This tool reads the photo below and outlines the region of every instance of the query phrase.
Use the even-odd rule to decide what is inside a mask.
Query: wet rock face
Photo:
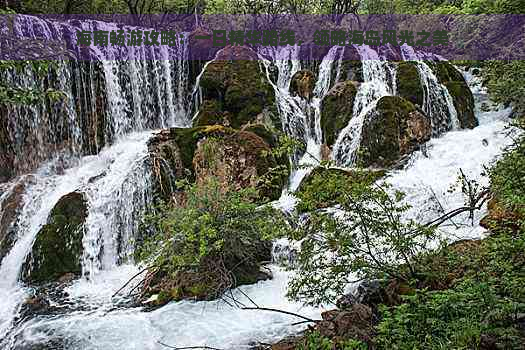
[[[322,101],[321,110],[321,127],[323,132],[325,143],[329,146],[334,144],[340,131],[347,126],[352,117],[354,101],[357,92],[358,82],[346,81],[337,84],[330,90]]]
[[[380,99],[377,104],[376,109],[367,116],[368,121],[364,125],[362,134],[360,162],[365,166],[384,167],[389,167],[394,165],[404,156],[418,149],[421,145],[429,140],[431,136],[431,124],[429,120],[423,113],[410,102],[400,97],[394,96],[387,96]]]
[[[25,188],[25,182],[19,181],[14,187],[7,189],[3,201],[0,202],[0,262],[10,250],[14,242],[16,235],[16,219],[23,205],[23,196]]]
[[[154,192],[160,199],[169,200],[173,194],[175,181],[191,174],[190,170],[185,170],[179,145],[176,138],[172,134],[171,130],[163,130],[154,136],[148,143],[148,148],[150,155],[151,165],[155,179],[154,186]]]
[[[218,55],[217,59],[208,65],[199,82],[203,92],[203,104],[194,122],[194,126],[212,125],[216,124],[230,126],[237,129],[248,123],[263,119],[269,120],[276,128],[280,128],[280,123],[275,104],[275,95],[273,89],[266,76],[262,71],[255,52],[249,48],[236,46],[223,49]]]
[[[199,143],[193,159],[193,164],[195,171],[197,183],[206,182],[209,178],[214,177],[226,188],[232,186],[237,189],[257,186],[263,195],[273,199],[277,199],[286,180],[286,173],[275,179],[272,186],[259,185],[259,179],[266,174],[269,170],[278,166],[278,161],[272,157],[266,155],[270,150],[270,146],[264,139],[252,132],[246,131],[238,131],[222,137],[212,137],[204,139]]]
[[[316,82],[316,78],[313,72],[309,70],[300,70],[294,74],[291,80],[290,87],[290,92],[292,95],[296,95],[306,99],[311,99],[313,96],[313,91],[315,87]]]
[[[14,175],[13,171],[14,161],[14,154],[11,143],[9,139],[7,115],[7,110],[4,106],[0,106],[0,164],[3,164],[0,167],[0,183],[6,182]]]
[[[396,82],[396,91],[398,95],[418,106],[422,106],[423,104],[424,93],[423,88],[421,84],[419,73],[416,66],[413,62],[408,62],[404,61],[399,63],[397,67]]]
[[[474,99],[471,91],[462,75],[450,62],[441,61],[434,64],[434,70],[439,82],[447,88],[453,100],[454,106],[457,112],[461,128],[474,128],[479,124],[474,114]]]
[[[43,226],[38,233],[31,252],[26,261],[23,267],[23,280],[33,283],[38,283],[51,282],[56,280],[67,273],[81,274],[81,267],[80,263],[83,249],[82,242],[84,232],[83,228],[85,220],[87,216],[87,204],[83,194],[76,192],[72,192],[62,197],[57,203],[51,212],[46,225]]]
[[[480,226],[496,234],[502,231],[508,230],[515,233],[520,232],[520,223],[524,218],[517,212],[505,207],[497,197],[493,196],[487,203],[488,214],[480,220]]]

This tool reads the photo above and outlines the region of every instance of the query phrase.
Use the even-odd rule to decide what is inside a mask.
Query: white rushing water
[[[120,234],[124,247],[124,255],[129,254],[129,245],[138,221],[130,216],[138,213],[145,204],[145,188],[148,188],[149,175],[144,171],[146,157],[148,156],[146,142],[150,136],[150,132],[130,134],[96,156],[90,156],[80,159],[77,165],[58,175],[50,172],[50,164],[45,164],[33,177],[25,192],[21,212],[18,217],[16,242],[0,264],[0,295],[8,296],[7,301],[2,297],[0,319],[0,335],[4,335],[15,315],[15,311],[23,294],[23,286],[18,282],[22,266],[39,230],[46,222],[50,212],[61,197],[74,191],[85,192],[89,211],[84,244],[85,255],[84,264],[84,273],[89,274],[94,267],[109,259],[111,265],[116,264],[114,260],[119,256],[114,245],[116,234]],[[99,261],[98,252],[104,247],[103,261]],[[121,223],[117,230],[115,222]]]
[[[454,106],[452,97],[446,87],[439,82],[436,76],[428,64],[423,61],[425,55],[415,51],[412,47],[405,44],[401,48],[401,52],[404,60],[413,60],[418,71],[423,89],[423,105],[421,106],[426,115],[430,117],[433,132],[433,136],[437,136],[447,131],[459,129],[460,125],[455,107]]]
[[[361,139],[361,132],[364,124],[369,117],[373,117],[373,111],[378,101],[381,97],[393,95],[395,92],[395,72],[390,63],[382,59],[376,51],[365,45],[356,47],[362,60],[364,81],[359,87],[354,103],[352,117],[349,123],[340,133],[333,147],[332,158],[336,161],[337,165],[344,166],[350,166],[354,165]]]
[[[261,48],[261,57],[271,57],[273,61],[262,59],[265,66],[268,79],[274,88],[279,114],[284,131],[290,136],[303,141],[306,147],[304,154],[298,159],[293,159],[298,168],[291,173],[288,191],[295,192],[304,177],[317,165],[321,159],[322,132],[320,123],[321,115],[321,103],[332,85],[337,81],[340,74],[342,60],[344,52],[344,47],[335,46],[330,49],[319,65],[316,82],[313,92],[313,96],[309,99],[298,96],[293,96],[290,92],[290,85],[294,74],[301,70],[301,62],[297,58],[299,54],[299,45],[291,48],[286,47],[277,49],[271,47],[267,48]],[[270,73],[270,66],[273,62],[278,72],[278,78],[276,84],[272,81]]]
[[[64,339],[68,349],[162,349],[158,341],[175,346],[192,346],[205,345],[227,349],[243,349],[257,341],[269,342],[277,340],[298,329],[290,325],[296,319],[284,315],[257,311],[244,311],[219,302],[196,302],[186,301],[173,303],[149,313],[136,308],[111,310],[114,306],[111,296],[127,279],[137,271],[136,267],[125,265],[99,274],[90,282],[79,280],[67,290],[73,300],[85,299],[93,305],[89,311],[79,311],[58,317],[48,318],[42,317],[29,320],[17,329],[18,338],[28,342],[41,342],[47,339]],[[422,219],[434,217],[435,209],[431,200],[431,191],[437,195],[445,209],[451,209],[461,204],[461,194],[447,192],[460,167],[470,177],[482,180],[483,164],[489,164],[509,141],[504,132],[507,124],[508,108],[478,114],[480,125],[474,129],[449,132],[441,138],[432,140],[428,145],[427,154],[415,153],[409,166],[405,170],[393,171],[387,179],[397,188],[406,192],[408,202],[414,206],[411,214]],[[241,287],[258,305],[292,311],[315,318],[319,317],[320,309],[305,308],[284,298],[288,274],[273,266],[274,279],[249,286]],[[459,229],[448,227],[448,231],[457,239],[479,237],[483,232],[478,225],[466,226],[458,219]],[[280,202],[285,210],[294,204],[290,196]],[[238,292],[234,292],[243,302],[250,303]],[[484,213],[480,211],[476,220]]]

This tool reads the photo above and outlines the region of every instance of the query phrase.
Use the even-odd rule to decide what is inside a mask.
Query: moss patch
[[[332,88],[322,101],[321,110],[321,125],[323,132],[325,143],[330,146],[334,144],[340,131],[347,126],[353,114],[353,110],[354,100],[357,93],[356,83],[351,81],[345,81],[345,82],[337,84]]]
[[[474,114],[474,99],[471,91],[462,75],[453,65],[448,62],[440,61],[441,62],[432,63],[431,65],[440,83],[446,87],[450,94],[453,100],[454,106],[457,112],[461,128],[474,128],[479,124]]]
[[[24,267],[24,279],[34,283],[50,282],[55,280],[67,273],[72,273],[77,274],[81,273],[81,265],[80,263],[83,251],[82,240],[84,232],[83,227],[87,214],[87,205],[83,195],[77,192],[74,192],[62,197],[57,203],[51,212],[47,222],[38,233],[31,254],[28,258]]]
[[[420,77],[417,68],[413,62],[404,62],[399,63],[397,67],[396,82],[396,87],[398,95],[415,104],[421,106],[423,105],[423,97],[424,95],[423,88],[421,85]]]
[[[208,65],[200,80],[200,84],[205,100],[215,101],[204,106],[203,116],[198,116],[195,126],[210,124],[209,121],[238,128],[251,121],[255,121],[264,109],[275,104],[275,95],[271,85],[261,70],[258,61],[251,59],[243,59],[225,60],[219,59]],[[226,57],[230,54],[236,57],[249,57],[254,54],[250,49],[242,47],[240,48],[228,48],[222,53]],[[276,125],[279,124],[278,115],[273,116]],[[212,112],[206,112],[209,108]]]
[[[296,194],[300,201],[297,208],[300,213],[329,207],[335,205],[343,200],[340,196],[349,188],[353,186],[369,185],[385,175],[385,171],[375,170],[348,170],[333,168],[327,168],[317,167],[302,182]]]
[[[387,96],[380,99],[377,104],[376,109],[367,116],[368,122],[366,122],[362,132],[362,138],[359,159],[362,166],[388,167],[394,165],[403,155],[408,154],[418,148],[420,144],[430,140],[431,130],[430,122],[426,116],[409,101],[397,96]]]

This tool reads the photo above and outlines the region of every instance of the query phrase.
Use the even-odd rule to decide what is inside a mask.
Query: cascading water
[[[260,53],[262,57],[271,57],[272,61],[263,59],[268,79],[272,85],[276,95],[277,105],[283,129],[289,136],[303,141],[306,146],[305,152],[300,159],[293,159],[300,168],[291,174],[289,190],[295,191],[304,177],[311,171],[311,166],[315,166],[321,158],[322,131],[320,126],[321,102],[334,82],[332,78],[333,70],[335,69],[335,82],[340,73],[342,59],[345,47],[333,46],[320,63],[318,75],[311,99],[306,99],[299,96],[292,96],[289,91],[293,75],[301,69],[301,63],[297,58],[299,51],[298,45],[279,49],[267,48],[262,48]],[[278,71],[278,78],[276,84],[272,81],[270,73],[270,63],[274,63]]]
[[[8,138],[13,154],[25,154],[24,161],[14,156],[14,175],[34,170],[42,161],[49,160],[49,155],[62,151],[73,155],[96,154],[103,146],[111,143],[120,136],[130,132],[172,126],[187,126],[191,123],[188,72],[188,39],[177,42],[175,46],[151,46],[127,47],[130,60],[68,61],[56,61],[56,68],[43,79],[39,79],[34,71],[28,68],[23,72],[6,72],[4,78],[13,86],[22,88],[55,89],[63,92],[66,98],[60,101],[31,106],[8,106],[6,111]],[[67,23],[50,21],[35,17],[18,15],[13,27],[14,35],[32,39],[61,40],[65,37],[75,37],[77,30],[93,31],[98,30],[110,31],[119,29],[117,24],[93,21]],[[93,46],[89,47],[95,57],[116,57],[121,47],[109,45],[105,47]],[[79,47],[73,45],[72,50],[81,51]]]
[[[341,131],[333,148],[332,157],[339,166],[350,166],[354,164],[361,139],[361,131],[368,118],[373,117],[373,112],[378,100],[382,97],[395,94],[395,72],[389,62],[381,59],[376,51],[367,46],[357,46],[356,48],[360,55],[363,66],[363,77],[364,81],[360,86],[354,101],[353,115],[348,125]]]
[[[89,212],[87,220],[84,248],[85,252],[84,267],[86,273],[92,273],[94,269],[91,262],[98,259],[98,254],[92,254],[103,246],[104,250],[102,267],[112,267],[119,255],[115,246],[116,239],[114,235],[118,234],[122,236],[119,241],[122,246],[122,256],[128,255],[134,231],[138,222],[136,217],[144,207],[147,198],[148,180],[149,175],[145,170],[145,161],[148,156],[146,143],[150,136],[150,132],[133,134],[119,141],[115,145],[104,150],[97,156],[90,156],[82,158],[77,166],[66,170],[64,174],[58,175],[50,172],[47,163],[34,176],[24,195],[24,204],[18,219],[16,241],[8,254],[3,259],[0,266],[0,289],[3,294],[19,294],[22,287],[18,282],[22,266],[39,230],[46,222],[49,214],[59,199],[70,192],[79,191],[87,195]],[[14,317],[12,313],[0,313],[1,324],[6,327],[0,330],[0,334],[7,332],[9,321],[7,317]]]
[[[423,98],[423,104],[422,109],[431,120],[433,136],[438,136],[443,133],[450,130],[457,130],[460,126],[457,114],[452,97],[446,87],[440,84],[436,76],[428,64],[422,60],[425,56],[417,52],[411,46],[403,45],[401,48],[402,55],[404,60],[413,60],[417,68],[424,93]]]

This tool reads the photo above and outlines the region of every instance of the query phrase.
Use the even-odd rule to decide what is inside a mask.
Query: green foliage
[[[340,211],[321,211],[309,215],[307,223],[294,232],[293,239],[301,240],[301,249],[295,268],[297,273],[290,283],[289,296],[295,299],[303,300],[309,304],[333,303],[336,297],[343,294],[346,286],[352,279],[375,278],[388,276],[404,280],[409,280],[417,275],[415,267],[419,258],[418,253],[426,250],[428,243],[437,239],[436,230],[411,220],[404,220],[403,215],[410,207],[403,202],[403,194],[398,191],[392,191],[387,184],[381,185],[368,182],[353,182],[349,185],[339,187],[340,177],[323,175],[323,180],[329,184],[328,188],[337,191],[337,200]],[[400,269],[400,264],[407,268]],[[320,183],[320,179],[312,183]]]
[[[29,105],[38,103],[47,98],[52,101],[56,101],[66,97],[63,92],[49,88],[43,91],[39,89],[23,88],[6,83],[2,80],[0,83],[0,104],[4,103]],[[15,74],[19,74],[26,70],[30,70],[39,79],[43,79],[56,68],[57,63],[52,61],[4,61],[0,61],[0,76],[9,72],[14,72]]]
[[[514,126],[520,129],[520,133],[509,147],[505,151],[502,157],[490,171],[490,175],[492,190],[498,201],[506,208],[518,214],[519,217],[525,218],[525,136],[522,131],[525,130],[525,117],[517,119],[514,123]],[[525,223],[522,222],[520,227],[525,228]]]
[[[178,205],[164,205],[154,214],[147,217],[146,223],[155,233],[147,239],[140,251],[139,259],[150,265],[159,267],[174,279],[182,273],[198,272],[203,274],[210,273],[209,269],[224,267],[226,275],[237,265],[258,266],[262,252],[256,242],[270,240],[277,235],[282,234],[287,227],[282,215],[271,207],[258,207],[254,202],[258,196],[258,192],[251,188],[234,191],[220,187],[216,180],[211,179],[206,183],[197,185],[179,184],[185,192],[183,203]],[[225,290],[218,290],[218,294]]]
[[[379,178],[385,174],[381,171],[357,170],[350,171],[334,168],[330,168],[318,167],[306,178],[300,186],[296,196],[300,201],[297,206],[298,212],[306,212],[335,205],[344,200],[345,191],[351,190],[355,186],[370,185]]]
[[[383,308],[382,313],[383,318],[378,327],[378,337],[376,338],[379,348],[386,349],[466,349],[479,348],[482,335],[495,336],[505,342],[507,349],[521,349],[518,330],[511,327],[513,319],[512,315],[518,312],[523,312],[525,306],[507,298],[499,296],[493,286],[485,282],[467,279],[453,289],[429,292],[425,291],[418,291],[414,296],[407,296],[404,304],[391,309]]]
[[[483,64],[483,72],[485,83],[488,88],[492,98],[497,102],[513,106],[515,111],[519,115],[525,115],[525,99],[522,97],[525,96],[525,61],[521,60],[513,61],[489,61]]]
[[[331,350],[335,349],[346,350],[364,350],[369,349],[367,345],[361,341],[352,339],[343,341],[335,341],[323,336],[317,331],[313,331],[308,333],[303,342],[298,345],[298,350]]]
[[[444,272],[456,274],[456,278],[451,289],[440,291],[419,290],[415,295],[406,297],[406,303],[392,308],[384,307],[381,313],[382,320],[378,327],[379,332],[378,341],[381,349],[409,349],[418,348],[441,349],[464,349],[479,348],[481,336],[490,336],[494,338],[507,349],[521,349],[523,338],[517,330],[515,321],[516,315],[525,311],[525,249],[525,235],[523,231],[518,238],[509,234],[501,234],[490,237],[481,242],[479,249],[470,249],[461,253],[446,251]],[[461,274],[458,274],[458,267],[461,267]]]

